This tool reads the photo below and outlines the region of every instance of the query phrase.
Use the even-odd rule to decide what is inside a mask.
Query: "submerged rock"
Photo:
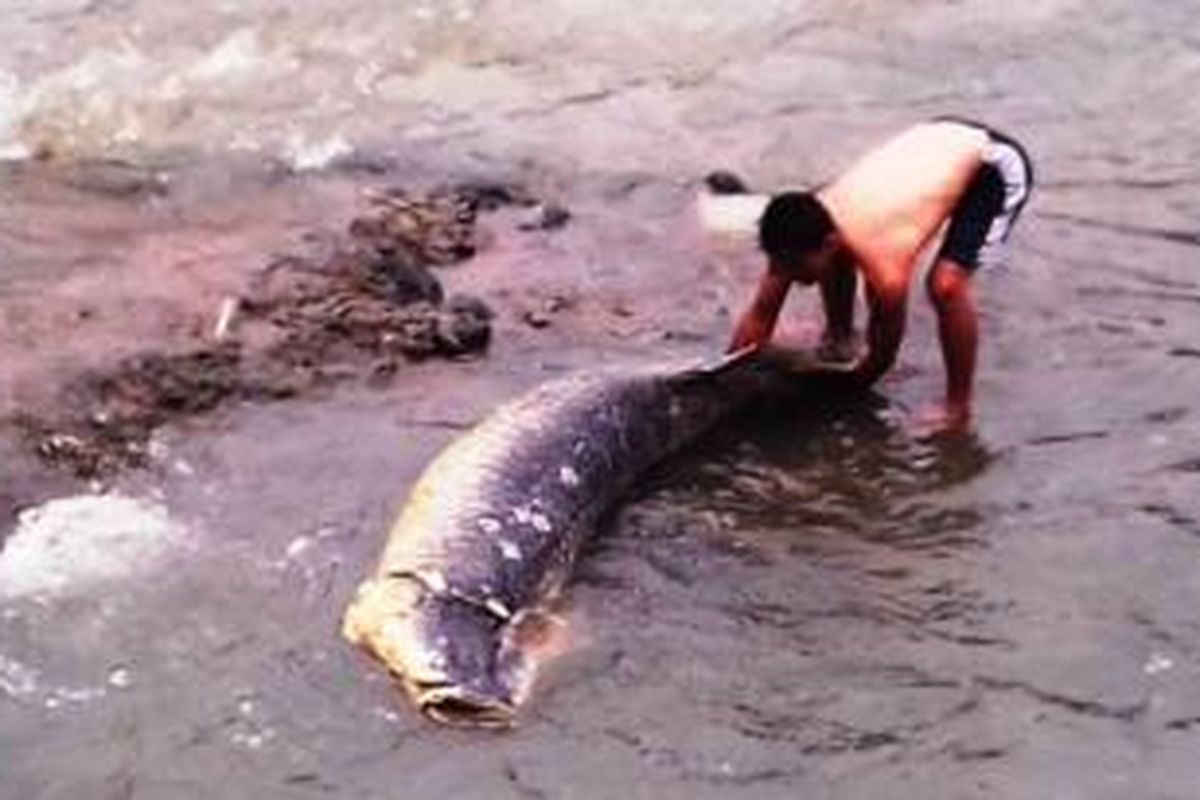
[[[419,302],[428,302],[436,305],[442,302],[444,293],[440,282],[426,266],[404,254],[391,252],[381,252],[370,258],[367,269],[370,278],[376,281],[378,291],[390,302],[401,305]]]
[[[488,212],[507,206],[529,207],[538,204],[538,198],[526,187],[519,183],[485,180],[462,181],[442,191],[449,191],[470,203],[478,211]]]
[[[491,322],[495,314],[481,299],[468,295],[457,295],[451,298],[438,321],[438,342],[440,350],[446,355],[457,356],[480,352],[486,349],[490,342],[491,334]]]
[[[571,220],[571,213],[566,207],[556,203],[550,202],[540,204],[535,207],[532,214],[518,225],[519,229],[524,231],[547,230],[555,230],[563,227]]]

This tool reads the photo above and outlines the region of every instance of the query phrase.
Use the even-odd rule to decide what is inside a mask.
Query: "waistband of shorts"
[[[933,122],[950,122],[974,128],[982,131],[987,134],[989,140],[995,143],[1009,146],[1019,154],[1029,174],[1029,179],[1032,184],[1034,173],[1033,162],[1024,146],[1016,139],[986,124],[970,118],[957,115],[940,115],[933,118]]]

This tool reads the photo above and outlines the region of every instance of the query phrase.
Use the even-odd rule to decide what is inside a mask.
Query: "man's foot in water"
[[[969,431],[971,424],[971,409],[969,403],[952,403],[948,402],[943,405],[927,409],[917,413],[913,418],[910,424],[911,433],[915,438],[924,439],[942,436],[963,434]]]

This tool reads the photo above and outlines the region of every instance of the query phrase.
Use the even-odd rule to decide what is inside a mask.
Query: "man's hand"
[[[728,354],[751,348],[763,346],[771,337],[772,327],[761,320],[751,310],[739,322],[736,327],[732,338],[726,350]]]
[[[806,379],[819,391],[829,393],[857,393],[869,388],[868,384],[859,379],[856,374],[856,363],[851,361],[833,362],[822,359],[816,363],[808,362],[803,370]]]
[[[768,269],[761,278],[751,305],[739,320],[727,351],[732,352],[751,346],[764,345],[770,340],[782,305],[790,287],[790,280]]]
[[[841,365],[851,363],[855,361],[859,347],[859,343],[853,335],[846,337],[835,336],[826,331],[823,335],[817,350],[817,356],[824,362]]]

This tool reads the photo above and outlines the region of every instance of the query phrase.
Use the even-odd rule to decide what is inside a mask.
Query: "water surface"
[[[520,175],[576,212],[566,231],[525,236],[497,217],[493,247],[446,279],[483,292],[501,311],[493,353],[483,362],[412,367],[389,390],[351,389],[285,404],[240,407],[163,434],[160,463],[119,481],[120,491],[164,509],[185,537],[148,570],[0,600],[0,797],[681,797],[1192,798],[1200,717],[1200,571],[1197,271],[1200,55],[1193,2],[903,3],[605,3],[251,3],[198,5],[36,0],[0,11],[0,67],[0,148],[51,159],[10,164],[0,185],[0,330],[6,410],[37,402],[74,369],[152,344],[181,347],[202,338],[221,299],[272,252],[291,247],[303,231],[346,218],[361,186],[469,174]],[[446,732],[415,719],[380,672],[339,641],[336,622],[353,587],[374,563],[396,505],[424,463],[460,429],[504,398],[565,369],[719,349],[760,265],[745,249],[706,247],[686,224],[696,177],[716,166],[737,169],[762,188],[826,179],[877,137],[915,120],[949,111],[979,117],[1018,136],[1033,153],[1042,183],[1016,235],[1011,268],[979,276],[984,325],[977,431],[965,441],[915,439],[906,419],[942,389],[930,309],[918,294],[902,362],[874,400],[759,409],[653,473],[605,527],[562,608],[573,647],[549,670],[520,729],[502,736]],[[46,499],[36,470],[5,437],[0,498],[16,506]],[[555,298],[566,303],[544,330],[520,321]]]

